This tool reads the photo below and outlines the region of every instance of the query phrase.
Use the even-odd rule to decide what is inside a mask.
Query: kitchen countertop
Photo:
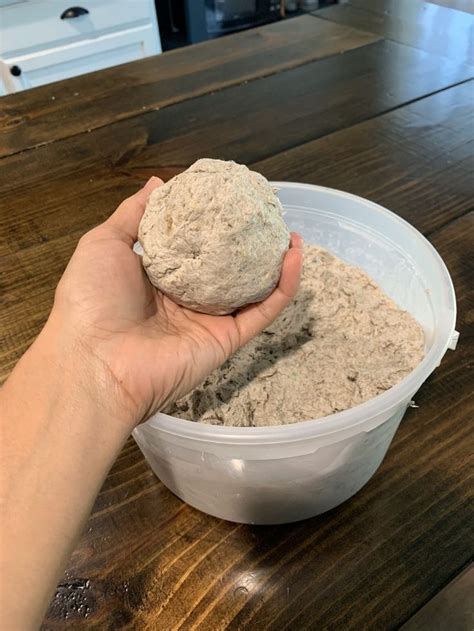
[[[157,480],[130,438],[108,476],[48,612],[43,629],[397,629],[468,629],[473,620],[458,614],[474,584],[474,571],[467,566],[473,550],[471,497],[468,479],[474,406],[472,360],[473,285],[474,93],[472,50],[474,15],[449,6],[467,7],[465,0],[432,3],[415,0],[352,0],[348,3],[177,51],[0,99],[0,169],[2,285],[0,376],[3,381],[44,324],[53,300],[54,288],[81,234],[111,214],[116,204],[153,174],[169,179],[201,156],[237,160],[273,179],[315,183],[356,193],[390,208],[416,226],[440,252],[452,276],[458,298],[460,342],[416,395],[417,409],[409,409],[379,471],[354,498],[326,514],[297,524],[269,527],[238,525],[214,519],[183,504]]]

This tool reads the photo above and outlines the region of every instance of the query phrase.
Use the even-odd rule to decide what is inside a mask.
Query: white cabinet
[[[0,94],[14,92],[138,59],[161,52],[156,16],[153,0],[73,0],[76,4],[70,4],[71,0],[25,0],[0,7]]]

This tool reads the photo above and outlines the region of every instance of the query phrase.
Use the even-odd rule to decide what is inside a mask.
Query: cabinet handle
[[[10,67],[10,72],[13,76],[17,77],[21,75],[22,71],[20,67],[18,65],[14,65]]]
[[[88,10],[82,7],[71,7],[67,9],[60,15],[61,19],[68,19],[77,18],[84,15],[89,14]]]

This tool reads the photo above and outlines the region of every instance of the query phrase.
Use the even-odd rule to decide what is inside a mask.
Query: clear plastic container
[[[439,364],[448,347],[454,348],[457,334],[454,330],[456,313],[455,294],[449,274],[440,256],[427,240],[407,222],[384,208],[356,196],[323,187],[291,183],[277,182],[278,195],[285,209],[285,217],[290,229],[299,231],[308,243],[321,245],[351,264],[361,267],[403,308],[409,311],[423,326],[426,338],[426,356],[419,366],[393,388],[361,405],[327,417],[276,427],[240,428],[205,425],[158,414],[134,430],[134,437],[154,472],[172,492],[189,504],[207,513],[234,522],[268,524],[292,522],[320,514],[344,502],[365,485],[380,465],[409,403],[420,386]]]

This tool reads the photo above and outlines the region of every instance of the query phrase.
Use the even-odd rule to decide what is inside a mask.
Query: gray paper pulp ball
[[[278,283],[283,259],[289,245],[290,235],[282,217],[282,206],[267,180],[261,175],[231,161],[200,159],[188,169],[151,193],[139,229],[139,239],[144,250],[143,265],[151,282],[176,302],[193,310],[211,314],[227,314],[246,304],[258,302],[267,297]]]

